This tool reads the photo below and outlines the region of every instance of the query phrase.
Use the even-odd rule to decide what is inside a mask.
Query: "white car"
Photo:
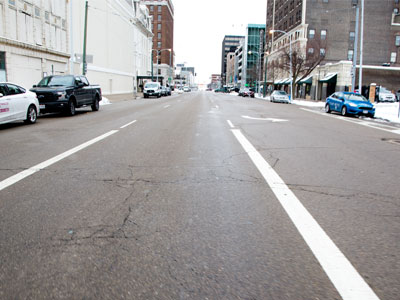
[[[273,91],[270,97],[270,101],[273,102],[275,102],[290,103],[288,94],[284,91],[278,90],[274,90],[276,91]]]
[[[25,89],[15,84],[2,82],[0,85],[0,124],[2,124],[17,121],[23,121],[29,124],[35,123],[38,115],[40,111],[39,107],[39,103],[36,94]]]
[[[378,90],[378,101],[381,102],[395,102],[396,100],[396,96],[390,91],[383,87],[380,87]]]

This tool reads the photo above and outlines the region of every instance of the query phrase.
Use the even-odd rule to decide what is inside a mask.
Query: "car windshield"
[[[146,88],[156,88],[159,86],[157,84],[153,83],[148,83],[150,84],[146,84],[145,87]]]
[[[381,88],[380,91],[382,93],[392,93],[390,91],[385,88]]]
[[[41,87],[63,86],[73,86],[74,84],[74,77],[72,76],[48,76],[50,77],[45,77],[39,82],[38,86]]]
[[[276,94],[281,95],[286,95],[286,92],[282,91],[275,91]]]
[[[344,95],[346,99],[346,100],[353,101],[363,101],[368,102],[368,101],[364,96],[357,94],[346,94]]]

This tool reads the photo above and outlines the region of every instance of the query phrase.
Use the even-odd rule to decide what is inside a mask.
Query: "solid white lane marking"
[[[170,107],[170,105],[165,105],[164,108],[166,108]]]
[[[80,145],[67,151],[52,158],[34,166],[17,174],[10,177],[0,182],[0,191],[16,183],[25,178],[58,162],[65,158],[98,142],[118,132],[118,130],[113,130],[109,132],[91,140]]]
[[[235,128],[234,127],[233,123],[229,120],[227,120],[227,122],[231,128]]]
[[[238,129],[231,129],[234,135],[237,139],[258,169],[270,187],[309,247],[332,282],[344,300],[375,300],[379,299],[374,292],[330,238],[280,177],[266,161],[262,156]]]
[[[334,118],[335,119],[344,121],[375,129],[396,134],[400,134],[400,130],[398,128],[387,126],[389,125],[381,125],[387,127],[385,128],[381,127],[377,124],[375,124],[371,122],[358,120],[358,121],[353,120],[345,118],[346,117],[341,117],[329,114],[316,111],[304,108],[299,108],[302,110],[320,115],[322,116]],[[385,129],[387,128],[394,128],[392,129]]]
[[[242,118],[254,120],[268,121],[272,121],[273,123],[278,122],[287,122],[289,121],[284,119],[270,118],[259,118],[247,116],[242,116]]]
[[[136,122],[138,121],[136,120],[133,121],[128,123],[120,127],[120,129],[123,129],[135,123]]]

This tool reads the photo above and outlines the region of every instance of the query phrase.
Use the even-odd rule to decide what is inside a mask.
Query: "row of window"
[[[159,5],[157,7],[158,12],[162,12],[162,7],[163,6]],[[150,5],[150,12],[153,12],[154,10],[154,5]]]

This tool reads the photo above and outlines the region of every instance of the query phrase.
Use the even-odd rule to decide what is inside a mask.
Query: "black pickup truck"
[[[65,112],[69,115],[75,115],[77,108],[90,105],[93,111],[99,111],[99,103],[102,99],[101,87],[97,85],[90,85],[86,77],[84,76],[65,75],[61,76],[57,75],[58,76],[49,76],[45,77],[29,91],[35,92],[39,101],[40,113],[53,112]]]

